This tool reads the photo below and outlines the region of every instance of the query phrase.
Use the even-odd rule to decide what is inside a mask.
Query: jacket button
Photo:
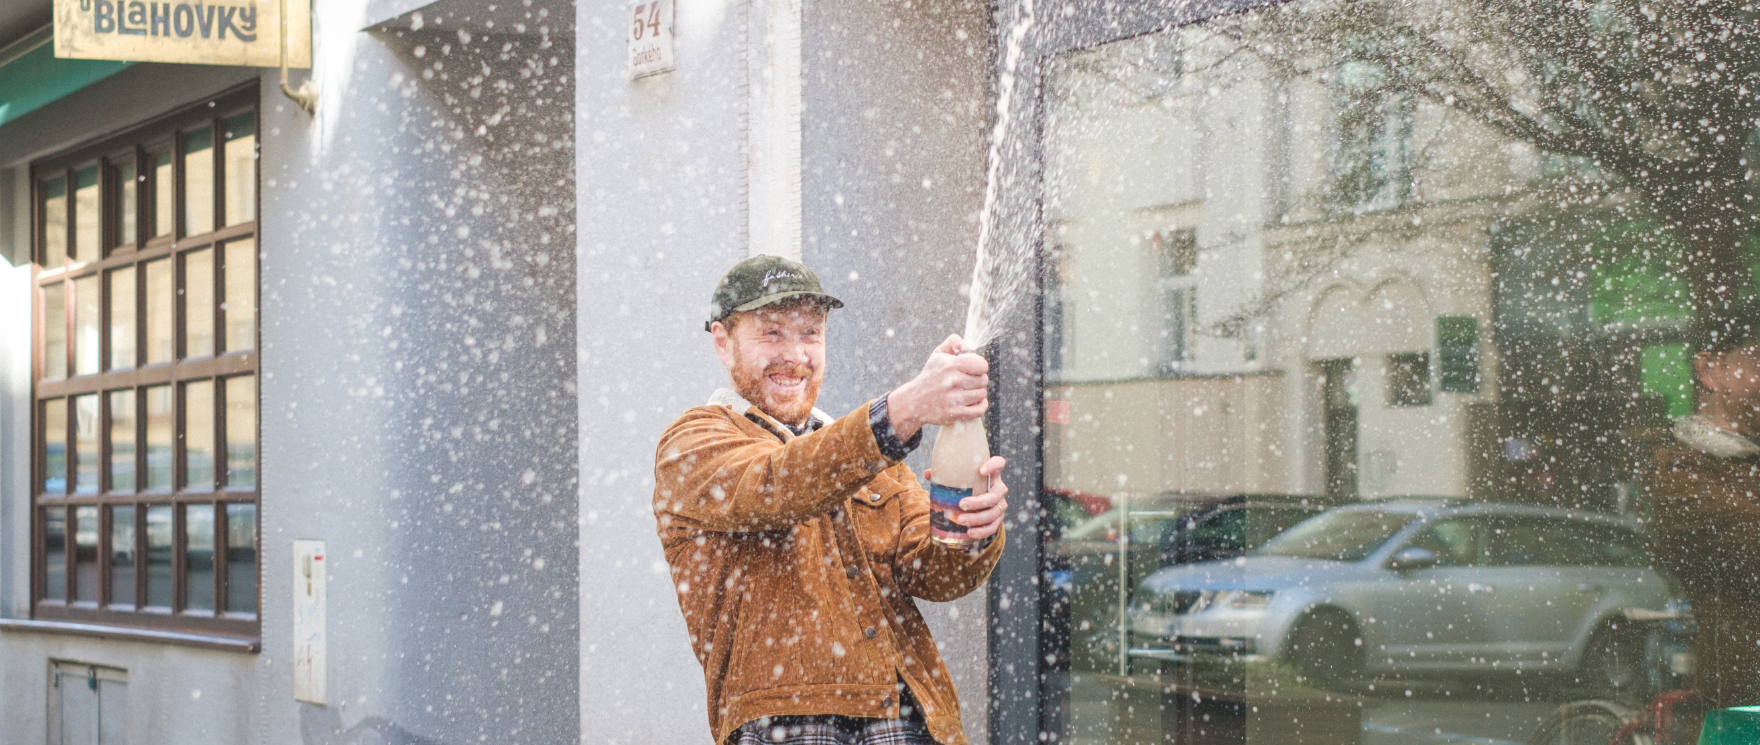
[[[883,707],[890,708],[893,704],[893,700],[891,696],[886,696],[881,702]]]
[[[864,629],[865,638],[871,639],[875,638],[878,634],[876,627],[870,626]]]
[[[858,568],[854,566],[848,566],[845,571],[846,577],[852,580],[858,576],[859,572]]]
[[[880,495],[876,493],[872,493],[870,496],[870,500],[876,502],[880,500]]]

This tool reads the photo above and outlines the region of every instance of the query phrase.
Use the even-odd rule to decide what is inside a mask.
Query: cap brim
[[[843,302],[836,298],[827,294],[808,291],[791,291],[767,295],[732,309],[729,314],[733,313],[748,312],[775,303],[797,297],[810,297],[818,300],[831,309],[837,309],[844,306]]]

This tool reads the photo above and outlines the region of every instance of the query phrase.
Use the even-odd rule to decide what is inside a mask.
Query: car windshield
[[[1151,499],[1128,507],[1132,543],[1154,543],[1165,533],[1169,522],[1194,512],[1197,505],[1190,502],[1161,499]],[[1118,525],[1125,510],[1114,508],[1070,529],[1063,536],[1065,541],[1116,541],[1118,537]]]
[[[1409,513],[1351,510],[1324,513],[1301,523],[1272,539],[1253,553],[1257,555],[1350,561],[1357,561],[1367,557],[1418,516]]]

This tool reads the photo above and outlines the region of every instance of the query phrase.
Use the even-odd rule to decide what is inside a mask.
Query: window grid
[[[35,272],[33,518],[33,618],[255,637],[259,628],[257,347],[256,92],[254,86],[217,97],[118,136],[32,164]],[[209,172],[196,178],[203,204],[192,205],[184,189],[189,163],[210,163]],[[191,434],[209,453],[189,482]],[[205,130],[209,147],[203,158],[185,158],[184,147]],[[243,462],[241,484],[228,484],[229,462]],[[191,214],[208,230],[189,234]],[[185,272],[192,254],[206,271]]]

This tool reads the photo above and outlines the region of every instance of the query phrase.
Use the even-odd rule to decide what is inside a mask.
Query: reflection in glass
[[[215,485],[215,389],[213,381],[198,381],[184,384],[184,418],[183,423],[184,445],[184,488],[194,490],[211,490]]]
[[[76,191],[74,201],[75,233],[72,258],[78,262],[94,261],[100,258],[102,215],[101,211],[100,186],[97,166],[91,166],[75,172]]]
[[[138,203],[140,180],[137,173],[137,165],[131,160],[116,167],[115,172],[118,190],[117,219],[118,230],[117,243],[120,246],[134,245],[138,239]]]
[[[78,506],[74,512],[75,601],[98,603],[101,587],[99,545],[100,527],[98,506]]]
[[[137,300],[136,276],[134,267],[126,267],[109,272],[109,318],[108,339],[110,352],[109,370],[123,370],[135,367],[137,352],[136,324]]]
[[[44,344],[43,375],[45,379],[57,379],[67,377],[67,334],[66,283],[55,283],[43,287]]]
[[[145,387],[146,463],[146,477],[144,486],[145,490],[167,490],[171,488],[173,467],[173,441],[175,434],[175,422],[171,387],[167,385]]]
[[[203,249],[184,254],[183,310],[185,351],[183,356],[187,358],[212,356],[215,350],[214,250]]]
[[[111,511],[110,565],[111,576],[110,604],[132,606],[136,601],[135,593],[136,541],[136,508],[132,506],[112,506]]]
[[[61,601],[66,599],[67,567],[67,540],[66,509],[61,507],[52,507],[44,510],[44,560],[45,576],[44,599]]]
[[[43,212],[44,226],[44,245],[43,260],[45,268],[59,268],[66,262],[68,245],[68,207],[66,178],[62,176],[46,180],[42,185],[44,200]]]
[[[173,303],[175,299],[174,275],[170,258],[144,263],[145,281],[145,301],[146,365],[172,361],[174,350]]]
[[[183,178],[184,188],[184,236],[191,236],[211,232],[215,227],[214,213],[215,187],[213,135],[212,128],[204,128],[184,134]]]
[[[256,613],[258,598],[257,552],[256,539],[256,504],[226,504],[227,538],[226,542],[227,600],[226,611],[234,613]]]
[[[174,546],[173,505],[151,505],[146,508],[145,522],[146,538],[146,602],[148,606],[169,608],[173,601],[173,554]]]
[[[225,218],[228,226],[250,222],[255,218],[256,196],[256,143],[253,114],[247,113],[225,120]]]
[[[256,340],[256,244],[254,240],[247,239],[226,244],[223,257],[224,289],[222,311],[224,315],[225,352],[254,349]]]
[[[74,296],[74,374],[85,375],[98,373],[101,360],[100,353],[100,318],[101,296],[99,292],[100,280],[96,274],[79,278],[73,282]]]
[[[211,504],[193,504],[185,506],[185,550],[186,610],[213,610],[215,585],[215,507]]]
[[[227,487],[234,489],[255,489],[257,484],[256,467],[257,392],[254,375],[226,378],[226,467]]]
[[[99,490],[99,402],[96,393],[73,397],[73,409],[75,436],[74,448],[76,467],[74,494],[96,494]]]
[[[175,185],[172,156],[167,152],[151,154],[153,209],[153,238],[171,235],[175,227],[174,210]]]
[[[130,492],[136,490],[136,461],[137,417],[135,405],[135,393],[133,388],[109,392],[110,427],[108,449],[110,492]]]
[[[44,401],[42,412],[42,437],[44,444],[44,471],[43,492],[47,494],[65,494],[67,489],[67,400],[58,398]]]

